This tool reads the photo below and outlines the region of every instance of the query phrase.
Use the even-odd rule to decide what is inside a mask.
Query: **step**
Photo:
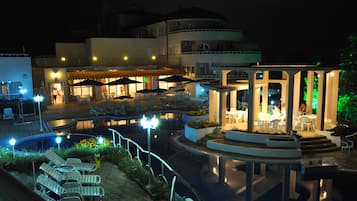
[[[307,154],[313,154],[320,153],[333,152],[338,151],[341,149],[335,146],[333,148],[332,146],[330,147],[315,149],[310,149],[302,150],[302,154],[306,155]]]
[[[326,137],[327,136],[318,135],[320,136],[308,137],[304,138],[303,136],[300,140],[301,141],[309,141],[314,140],[325,139]]]
[[[326,143],[314,144],[302,145],[301,144],[301,149],[316,149],[328,147],[336,147],[336,145],[330,142]]]
[[[325,138],[323,139],[318,139],[310,140],[300,141],[300,142],[302,146],[305,145],[320,144],[329,143],[332,141],[329,139]]]

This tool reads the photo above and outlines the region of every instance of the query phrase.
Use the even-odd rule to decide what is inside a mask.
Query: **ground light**
[[[100,135],[97,139],[97,143],[101,145],[102,144],[104,143],[104,138],[101,136]]]
[[[14,160],[15,156],[15,149],[16,139],[12,137],[9,141],[9,143],[12,147],[13,157]]]
[[[40,105],[44,98],[44,97],[40,95],[36,95],[33,99],[34,99],[34,101],[38,103],[39,120],[40,128],[40,132],[44,131],[43,130],[42,123],[41,111],[41,107]]]
[[[55,140],[57,144],[58,150],[60,150],[60,145],[62,141],[62,138],[59,136],[58,135],[55,139]]]
[[[142,118],[140,121],[141,126],[145,129],[147,129],[147,138],[148,156],[148,165],[151,170],[151,144],[150,139],[151,141],[150,131],[151,129],[155,129],[158,125],[159,124],[159,120],[154,116],[150,119],[147,119],[144,114]],[[148,178],[148,185],[150,185],[150,175]]]

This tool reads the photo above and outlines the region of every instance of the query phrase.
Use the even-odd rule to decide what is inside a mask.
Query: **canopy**
[[[135,83],[141,83],[141,82],[134,80],[132,80],[126,77],[110,82],[106,84],[109,85],[118,85],[123,84],[123,85]]]
[[[187,82],[191,81],[190,82],[194,80],[187,78],[177,75],[174,75],[166,78],[160,79],[160,81],[171,82]]]
[[[100,86],[105,84],[103,83],[98,81],[92,80],[88,80],[88,79],[83,81],[70,85],[73,86]]]

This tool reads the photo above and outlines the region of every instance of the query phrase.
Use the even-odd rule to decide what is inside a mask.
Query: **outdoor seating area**
[[[47,201],[58,200],[64,201],[65,200],[76,200],[80,201],[88,198],[92,199],[101,198],[104,196],[104,189],[101,185],[102,180],[100,175],[95,175],[91,174],[97,169],[95,164],[82,162],[79,158],[71,158],[63,159],[51,149],[48,149],[44,154],[49,161],[48,163],[43,162],[38,169],[42,172],[36,177],[36,185],[35,192]]]

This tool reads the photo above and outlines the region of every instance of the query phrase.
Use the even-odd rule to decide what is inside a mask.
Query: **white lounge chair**
[[[51,149],[48,149],[44,154],[45,157],[52,163],[56,166],[58,167],[69,166],[73,167],[79,171],[82,172],[92,172],[96,170],[97,168],[95,164],[93,163],[86,163],[77,158],[68,158],[65,160],[56,153]]]
[[[62,183],[68,181],[76,181],[82,184],[92,184],[97,185],[101,183],[101,179],[100,175],[81,175],[80,172],[75,169],[72,171],[62,173],[57,170],[53,167],[46,163],[42,163],[40,167],[38,168],[40,169],[46,174],[48,175],[57,181],[57,182]]]
[[[38,190],[39,189],[35,189],[34,192],[36,193],[42,198],[46,201],[56,201],[56,199],[51,197],[51,196],[46,193],[46,192]],[[57,201],[83,201],[83,200],[80,196],[80,195],[69,195],[64,197]]]
[[[6,120],[10,119],[14,119],[14,116],[12,108],[4,108],[3,111],[3,119]]]
[[[60,197],[64,197],[68,195],[78,194],[83,197],[103,197],[105,193],[103,187],[99,186],[82,186],[78,183],[66,183],[66,185],[61,186],[60,184],[48,177],[42,174],[41,174],[37,177],[36,184],[37,184],[44,188],[45,188],[54,193]]]

